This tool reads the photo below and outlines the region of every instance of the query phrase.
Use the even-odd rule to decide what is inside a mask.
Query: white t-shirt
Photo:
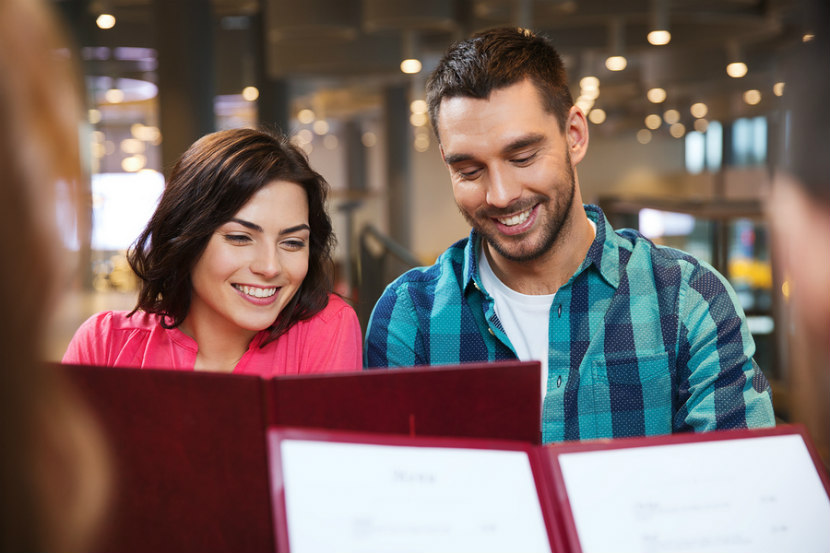
[[[556,294],[534,295],[522,294],[508,287],[494,273],[482,248],[478,255],[479,269],[483,285],[493,298],[495,311],[520,360],[540,360],[542,369],[541,394],[543,401],[546,394],[547,388],[549,344],[549,313]],[[596,222],[589,220],[596,236]]]
[[[549,341],[549,312],[556,294],[536,295],[528,295],[517,292],[504,284],[492,270],[485,254],[482,250],[479,254],[479,269],[483,285],[493,298],[495,311],[520,360],[540,360],[542,369],[541,394],[543,400],[546,393],[547,385]]]

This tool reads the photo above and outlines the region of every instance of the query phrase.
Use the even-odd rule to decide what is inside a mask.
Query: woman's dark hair
[[[529,78],[537,89],[546,110],[554,115],[563,129],[573,102],[568,85],[566,72],[560,56],[548,40],[526,29],[511,27],[502,27],[476,33],[468,39],[454,43],[445,54],[429,78],[426,85],[428,110],[431,123],[439,140],[437,122],[441,101],[445,98],[461,96],[487,100],[493,90],[504,88]]]
[[[162,326],[170,328],[179,327],[189,312],[192,293],[191,272],[216,229],[228,221],[261,189],[273,181],[286,181],[298,184],[305,190],[309,209],[310,240],[308,272],[298,291],[271,327],[267,343],[277,338],[296,322],[310,318],[326,306],[332,287],[332,251],[335,239],[325,204],[329,186],[323,177],[311,169],[305,154],[284,137],[264,131],[240,128],[212,133],[196,141],[175,164],[158,205],[149,223],[133,245],[128,255],[129,264],[141,280],[137,304],[131,315],[140,309],[160,316]]]

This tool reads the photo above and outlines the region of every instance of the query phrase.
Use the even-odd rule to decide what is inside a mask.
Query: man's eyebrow
[[[444,159],[446,164],[449,165],[466,161],[473,159],[473,156],[466,154],[449,154],[451,155],[446,155]]]
[[[524,148],[530,146],[538,144],[544,141],[546,137],[540,133],[535,133],[520,138],[506,145],[502,150],[502,154],[508,154]]]

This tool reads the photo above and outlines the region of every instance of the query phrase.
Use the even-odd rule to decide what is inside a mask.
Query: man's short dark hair
[[[445,54],[429,78],[426,87],[430,121],[436,134],[440,105],[443,99],[461,96],[479,99],[488,99],[492,91],[530,79],[540,94],[545,109],[556,116],[562,130],[573,102],[568,85],[566,72],[560,56],[548,40],[526,29],[511,27],[501,27],[476,33],[468,39],[454,43]]]

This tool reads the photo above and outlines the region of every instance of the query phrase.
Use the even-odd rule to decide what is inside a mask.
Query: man
[[[769,385],[752,358],[755,347],[732,288],[710,266],[680,251],[656,247],[634,231],[613,232],[599,208],[583,205],[575,166],[585,157],[589,143],[585,115],[572,103],[561,59],[548,42],[524,29],[505,28],[483,32],[452,46],[426,84],[429,112],[451,180],[457,205],[472,227],[470,237],[451,246],[432,267],[413,269],[391,284],[376,305],[366,333],[366,367],[388,367],[508,359],[541,359],[544,368],[543,442],[774,425]]]

